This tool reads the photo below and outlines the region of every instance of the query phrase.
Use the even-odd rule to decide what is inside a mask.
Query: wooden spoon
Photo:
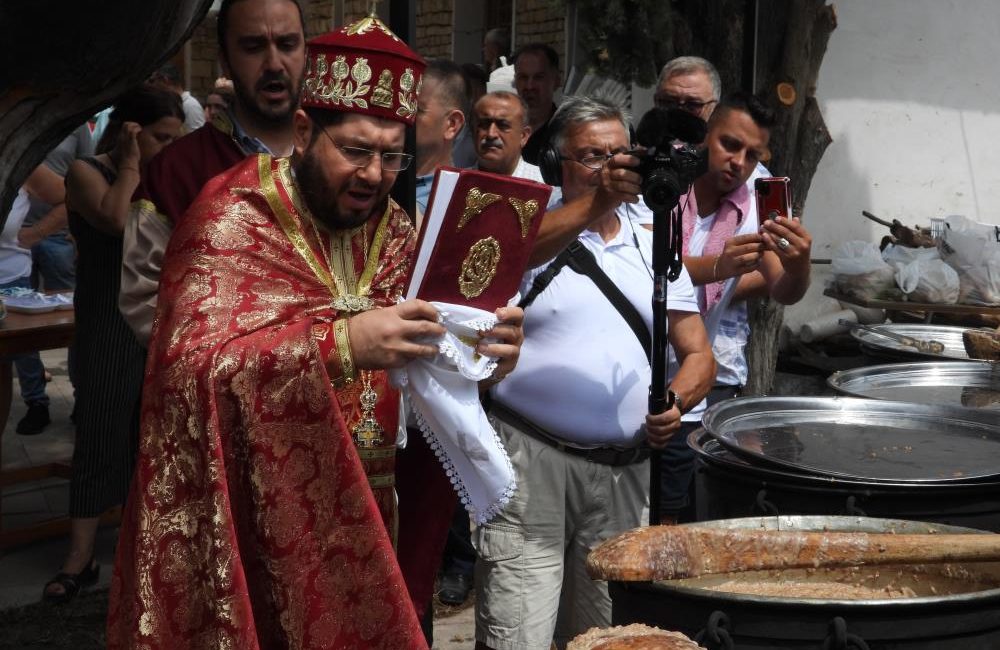
[[[718,529],[693,526],[650,526],[631,530],[605,542],[590,553],[587,559],[587,571],[593,579],[620,581],[643,581],[666,580],[735,572],[780,569],[842,567],[893,564],[914,564],[1000,560],[1000,536],[993,534],[899,534],[883,533],[780,531],[749,529]]]

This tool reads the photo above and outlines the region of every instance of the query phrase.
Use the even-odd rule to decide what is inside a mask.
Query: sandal
[[[98,580],[100,572],[100,565],[92,558],[85,569],[76,574],[61,572],[57,574],[43,587],[43,601],[50,603],[65,603],[71,601],[83,587],[94,585]],[[63,593],[52,593],[47,589],[54,584],[60,585],[63,589]]]

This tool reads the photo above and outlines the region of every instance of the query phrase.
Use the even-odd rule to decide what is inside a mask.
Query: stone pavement
[[[10,417],[2,437],[2,468],[9,469],[71,458],[75,431],[69,418],[73,404],[72,388],[68,379],[65,349],[42,352],[42,359],[54,379],[47,385],[52,422],[41,435],[27,437],[18,435],[14,431],[17,422],[24,414],[26,408],[20,399],[16,380]],[[0,609],[38,602],[43,586],[59,569],[64,555],[68,549],[68,542],[64,537],[37,542],[0,553]],[[2,491],[2,524],[5,529],[18,527],[65,515],[68,503],[68,480],[49,479],[44,481],[13,486]],[[474,625],[472,606],[456,612],[449,612],[435,620],[435,648],[450,650],[472,650]],[[99,586],[107,587],[110,581],[117,531],[116,527],[105,527],[99,531],[95,557],[102,566]]]

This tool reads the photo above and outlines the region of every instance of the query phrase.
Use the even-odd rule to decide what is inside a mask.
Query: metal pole
[[[655,210],[654,216],[652,265],[654,285],[652,300],[653,322],[652,337],[651,382],[648,399],[648,409],[650,414],[661,414],[673,406],[672,400],[668,400],[666,394],[667,298],[668,276],[670,261],[668,257],[671,225],[669,210]],[[650,506],[649,521],[650,525],[660,525],[662,459],[660,450],[651,448],[650,461]]]

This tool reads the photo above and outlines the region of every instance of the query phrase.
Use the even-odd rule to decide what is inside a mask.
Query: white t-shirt
[[[30,209],[30,202],[28,194],[21,188],[17,194],[0,236],[0,284],[5,284],[26,276],[30,275],[32,267],[31,251],[21,247],[18,243],[18,235],[24,221]]]
[[[182,102],[182,107],[185,117],[184,124],[188,132],[192,131],[204,125],[205,121],[204,110],[200,103],[197,99],[193,97],[189,91],[183,91],[181,96]]]
[[[526,310],[524,341],[516,371],[495,387],[494,398],[556,437],[578,446],[634,447],[643,437],[651,373],[645,351],[625,321],[591,279],[565,267]],[[607,244],[596,232],[586,231],[577,238],[595,255],[598,264],[637,308],[652,331],[652,233],[623,219],[618,234]],[[683,270],[679,278],[668,286],[668,310],[698,312],[690,276]],[[546,268],[548,264],[526,272],[520,285],[521,296],[528,292],[536,276]]]
[[[742,386],[747,382],[748,368],[745,355],[745,349],[750,331],[746,301],[731,302],[740,276],[726,280],[720,301],[705,315],[705,326],[717,365],[716,385]],[[771,175],[766,168],[759,163],[747,181],[750,197],[747,212],[737,226],[734,237],[759,231],[756,209],[756,197],[753,187],[756,178]],[[695,237],[693,233],[688,248],[690,256],[700,256],[708,239],[708,231],[701,237]],[[700,421],[706,408],[704,399],[681,418],[685,422]],[[704,300],[704,286],[700,286],[695,289],[700,302]],[[710,218],[707,217],[699,220],[695,230]],[[707,225],[710,230],[715,214]]]

